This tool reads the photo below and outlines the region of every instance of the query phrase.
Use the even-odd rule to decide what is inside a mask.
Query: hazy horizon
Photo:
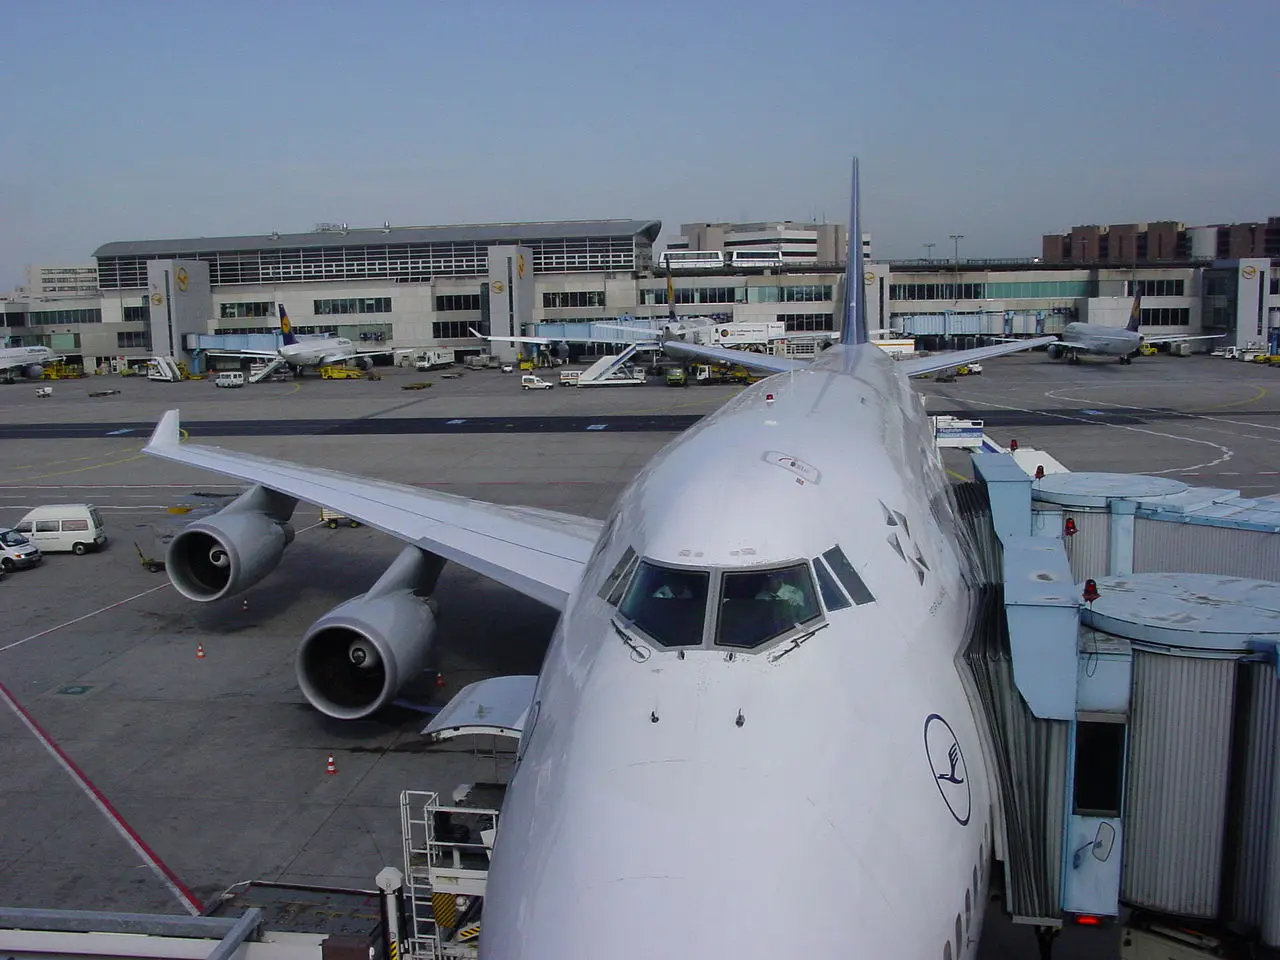
[[[23,283],[27,263],[90,262],[94,249],[110,241],[307,232],[322,220],[362,227],[585,219],[662,219],[664,243],[687,221],[846,220],[849,157],[861,157],[864,222],[878,257],[952,256],[951,234],[962,234],[960,257],[1037,256],[1041,237],[1080,224],[1177,220],[1191,225],[1257,220],[1280,214],[1280,182],[1274,170],[1280,136],[1268,119],[1280,5],[1261,2],[1082,0],[1065,7],[995,1],[966,6],[921,0],[886,8],[823,1],[780,9],[776,4],[657,2],[629,9],[550,1],[540,6],[491,3],[456,8],[391,0],[370,5],[230,2],[208,8],[128,0],[111,4],[55,2],[8,6],[9,43],[0,68],[8,89],[10,148],[0,166],[0,290]]]

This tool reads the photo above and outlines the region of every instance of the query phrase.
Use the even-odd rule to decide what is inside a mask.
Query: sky
[[[1280,5],[1273,0],[900,0],[894,3],[685,0],[636,3],[271,0],[197,2],[0,0],[6,42],[0,56],[4,149],[0,151],[0,290],[21,283],[29,263],[89,262],[96,247],[110,241],[307,231],[322,220],[364,226],[659,217],[665,241],[686,221],[847,220],[850,157],[861,157],[864,223],[879,258],[953,255],[958,233],[960,257],[1038,256],[1041,236],[1080,224],[1172,219],[1192,225],[1280,216],[1280,129],[1274,122]]]

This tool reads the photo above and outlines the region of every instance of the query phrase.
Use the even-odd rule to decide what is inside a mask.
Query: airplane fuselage
[[[0,348],[0,372],[10,372],[30,367],[38,368],[55,361],[60,357],[47,346],[25,346]]]
[[[336,363],[356,358],[357,354],[356,346],[350,339],[338,337],[304,341],[281,346],[279,350],[280,356],[291,365],[305,367]]]
[[[482,956],[506,959],[588,957],[919,957],[972,957],[980,934],[991,848],[989,779],[978,729],[957,662],[973,612],[971,580],[956,541],[952,508],[919,398],[878,347],[833,347],[809,369],[766,378],[666,447],[623,493],[550,644],[504,806],[485,902]],[[865,589],[824,596],[817,617],[750,649],[725,645],[735,577],[765,568],[835,569],[817,561],[836,547],[844,552]],[[629,551],[660,569],[685,572],[710,584],[693,645],[666,646],[628,612],[640,574],[621,596],[611,590]]]
[[[1107,356],[1128,357],[1139,351],[1143,338],[1136,332],[1121,328],[1104,326],[1082,322],[1072,322],[1065,327],[1062,334],[1061,351],[1069,355],[1073,352],[1097,354]]]

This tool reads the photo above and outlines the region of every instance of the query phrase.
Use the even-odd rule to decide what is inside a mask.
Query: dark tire
[[[78,542],[73,544],[73,548],[72,549],[74,554],[80,556],[85,555],[88,551],[87,545],[83,543]]]
[[[327,526],[331,529],[337,529],[339,523],[335,520],[327,520]]]
[[[351,520],[348,525],[352,528],[358,528],[360,525],[359,521]]]
[[[16,568],[16,564],[11,558],[5,558],[0,561],[0,568],[6,573],[12,573]]]
[[[163,569],[162,565],[156,562],[152,562],[147,564],[148,571],[154,573],[158,572]]]

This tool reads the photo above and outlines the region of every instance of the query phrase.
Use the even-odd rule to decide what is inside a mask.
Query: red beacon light
[[[1034,480],[1042,480],[1045,476],[1045,470],[1043,465],[1037,465],[1034,476]]]
[[[1074,921],[1077,925],[1086,926],[1103,926],[1103,921],[1101,917],[1093,915],[1081,914],[1074,915]]]
[[[1017,439],[1011,439],[1009,444],[1009,448],[1010,452],[1015,452],[1019,449],[1019,445]]]
[[[1101,597],[1094,579],[1086,579],[1082,595],[1085,602],[1092,603]]]
[[[765,400],[767,404],[772,404],[774,401],[774,394],[770,393],[766,393]]]
[[[1078,530],[1075,521],[1071,518],[1067,518],[1064,525],[1063,535],[1066,537],[1071,537],[1077,534]]]

